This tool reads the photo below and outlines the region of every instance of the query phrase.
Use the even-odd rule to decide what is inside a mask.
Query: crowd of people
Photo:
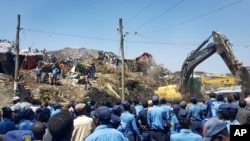
[[[92,100],[73,102],[69,104],[62,104],[55,102],[49,102],[41,103],[39,100],[27,98],[21,102],[19,97],[13,97],[13,106],[6,106],[2,108],[2,118],[0,124],[0,140],[9,141],[69,141],[213,141],[217,140],[222,141],[230,141],[230,125],[250,125],[250,94],[249,90],[244,90],[244,98],[238,93],[226,97],[222,94],[211,93],[209,99],[201,103],[196,97],[191,97],[190,101],[182,101],[169,104],[167,99],[155,95],[149,100],[141,101],[137,99],[113,102],[109,101],[99,104],[97,100]]]

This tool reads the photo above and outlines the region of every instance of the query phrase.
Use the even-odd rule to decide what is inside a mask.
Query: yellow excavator
[[[216,53],[220,54],[219,55],[223,60],[235,79],[235,84],[240,85],[242,90],[249,89],[250,87],[250,75],[247,69],[236,57],[233,52],[232,45],[229,41],[229,39],[223,34],[219,32],[215,31],[212,32],[212,33],[198,48],[191,52],[185,60],[181,68],[180,81],[178,88],[183,97],[187,97],[187,98],[193,95],[194,95],[193,86],[193,74],[195,67],[211,56]],[[213,42],[210,43],[206,46],[205,46],[209,41],[213,36]],[[200,98],[204,97],[204,95],[200,95]],[[197,93],[196,96],[198,96]]]
[[[196,96],[200,99],[203,99],[205,96],[201,91],[198,93],[195,92],[194,85],[195,80],[193,76],[194,76],[194,69],[201,63],[214,54],[218,53],[225,63],[228,68],[232,73],[232,77],[219,78],[218,75],[216,79],[210,79],[202,78],[200,83],[207,84],[218,83],[222,84],[222,81],[228,82],[228,83],[240,85],[242,90],[250,88],[250,76],[249,72],[246,67],[243,66],[243,63],[239,62],[233,52],[232,45],[227,37],[223,34],[214,30],[211,35],[204,41],[202,43],[198,48],[194,50],[188,55],[183,64],[181,70],[179,78],[179,83],[176,85],[167,85],[159,88],[154,92],[161,97],[164,97],[170,99],[189,99],[190,96]],[[212,36],[214,41],[205,46],[209,41]]]

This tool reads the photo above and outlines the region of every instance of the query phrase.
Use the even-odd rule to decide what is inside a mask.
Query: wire
[[[124,40],[124,42],[128,42],[142,44],[146,44],[163,45],[180,46],[184,45],[186,46],[190,45],[194,46],[198,46],[200,44],[192,43],[185,43],[176,41],[168,42],[161,41],[153,42],[154,41],[150,42],[149,41],[148,42],[149,38],[140,34],[136,32],[132,35],[137,35],[147,40],[148,41],[140,41],[128,40]],[[80,38],[84,38],[96,40],[101,40],[114,41],[116,42],[120,40],[118,39],[111,39],[98,37],[94,37],[79,35],[69,34],[53,32],[49,31],[45,31],[33,29],[23,28],[22,32],[23,31],[37,32],[41,33],[48,34],[51,34],[63,36],[73,37]],[[250,46],[250,44],[240,44],[242,45],[238,44],[240,45],[233,45],[236,46],[243,46],[245,47]],[[25,37],[25,35],[27,34],[23,33]],[[186,49],[188,48],[180,47]]]
[[[144,8],[140,11],[134,16],[126,22],[123,24],[127,24],[133,20],[138,16],[149,7],[156,1],[154,0],[152,1]]]
[[[197,16],[183,21],[179,23],[166,27],[163,27],[163,28],[152,31],[147,32],[145,33],[149,33],[161,31],[167,28],[171,28],[187,23],[198,19],[211,14],[221,10],[227,8],[236,4],[242,1],[243,0],[239,0],[235,2],[234,2],[219,8],[213,10],[203,14]]]
[[[23,30],[27,31],[36,32],[50,34],[64,36],[72,37],[83,38],[97,40],[105,40],[112,41],[116,41],[118,40],[105,38],[99,37],[93,37],[81,35],[68,34],[64,33],[53,32],[49,31],[45,31],[33,29],[23,28]]]
[[[165,14],[176,7],[183,2],[185,1],[183,0],[180,1],[171,7],[161,13],[147,22],[136,28],[135,30],[137,30],[141,28],[154,21],[161,16]]]

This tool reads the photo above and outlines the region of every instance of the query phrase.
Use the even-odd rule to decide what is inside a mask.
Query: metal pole
[[[123,27],[122,24],[122,20],[120,17],[119,21],[119,25],[120,39],[120,46],[122,61],[122,93],[121,100],[124,101],[125,99],[125,90],[124,85],[125,85],[124,83],[125,79],[124,81],[125,77],[125,71],[124,56],[124,49],[123,44],[124,46],[123,30],[122,31]]]
[[[15,95],[19,95],[18,83],[18,79],[19,71],[18,73],[19,67],[19,39],[20,23],[20,15],[18,15],[17,18],[17,27],[16,34],[15,49],[16,53],[15,58],[15,69],[14,84],[14,91]]]

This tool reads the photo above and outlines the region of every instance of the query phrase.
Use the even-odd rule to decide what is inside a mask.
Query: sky
[[[139,56],[145,52],[152,54],[157,64],[169,69],[171,72],[180,71],[183,63],[190,52],[194,50],[206,39],[212,34],[212,31],[218,31],[226,35],[231,43],[235,55],[244,66],[250,66],[249,56],[250,52],[250,0],[21,0],[0,0],[0,39],[5,39],[12,41],[16,41],[17,15],[20,15],[20,49],[36,48],[40,50],[44,49],[49,50],[58,50],[66,47],[94,49],[114,52],[115,54],[120,55],[120,42],[119,19],[122,19],[122,30],[124,37],[124,50],[125,58],[129,59],[133,59]],[[201,71],[211,73],[222,74],[231,73],[220,56],[216,53],[196,67],[194,71]],[[212,38],[209,42],[213,42]]]

